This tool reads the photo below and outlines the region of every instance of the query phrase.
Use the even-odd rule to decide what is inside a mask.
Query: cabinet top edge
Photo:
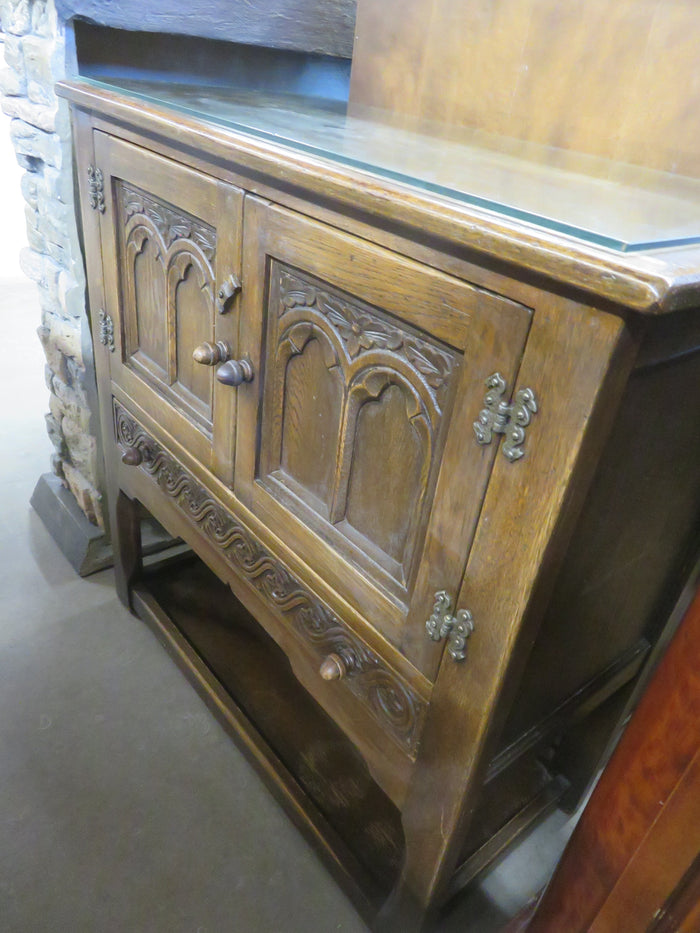
[[[146,102],[121,91],[80,79],[59,81],[56,92],[74,106],[186,150],[197,151],[222,166],[231,161],[231,149],[235,146],[236,172],[263,177],[270,185],[300,190],[307,199],[362,213],[375,221],[419,232],[464,251],[501,262],[511,268],[584,293],[591,298],[642,314],[662,314],[700,306],[700,244],[684,244],[628,253],[595,244],[414,186],[293,148],[278,141],[259,137],[169,108],[166,103]]]

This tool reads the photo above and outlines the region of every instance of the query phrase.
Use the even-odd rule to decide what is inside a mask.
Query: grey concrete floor
[[[38,475],[47,471],[51,450],[42,419],[47,406],[42,352],[35,334],[39,321],[38,295],[30,282],[0,281],[0,452],[0,933],[357,933],[366,929],[347,899],[149,631],[118,604],[109,570],[83,580],[77,577],[28,505]],[[546,881],[570,831],[570,820],[557,812],[470,891],[442,926],[443,933],[490,933],[500,928]]]

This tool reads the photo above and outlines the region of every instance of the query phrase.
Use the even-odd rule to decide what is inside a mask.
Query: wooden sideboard
[[[423,929],[467,882],[559,799],[571,806],[584,790],[617,723],[696,549],[700,506],[700,248],[693,236],[625,250],[499,211],[313,146],[307,133],[286,138],[238,126],[184,90],[181,106],[149,89],[77,79],[58,88],[72,102],[84,239],[118,585],[122,600],[151,624],[377,930]],[[140,556],[140,522],[149,513],[189,549],[157,565]],[[572,179],[582,211],[599,189],[599,180]],[[634,191],[622,185],[621,224]],[[539,185],[551,194],[549,170],[539,167]]]

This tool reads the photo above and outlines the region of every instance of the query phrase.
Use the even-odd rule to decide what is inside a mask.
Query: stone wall
[[[97,432],[97,414],[89,327],[85,305],[85,281],[75,221],[69,117],[67,105],[54,95],[54,82],[65,75],[65,42],[63,26],[58,20],[53,0],[0,0],[0,22],[4,36],[6,66],[0,73],[0,91],[3,111],[11,117],[11,135],[19,163],[25,171],[22,180],[29,246],[22,251],[20,260],[23,271],[38,284],[41,302],[41,321],[38,334],[46,355],[46,379],[50,394],[47,429],[55,448],[51,469],[66,483],[86,517],[94,524],[104,528]]]

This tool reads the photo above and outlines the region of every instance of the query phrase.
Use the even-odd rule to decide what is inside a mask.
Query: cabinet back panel
[[[695,78],[700,26],[696,0],[622,0],[614,4],[604,0],[436,0],[359,0],[350,101],[445,124],[446,133],[452,125],[471,126],[508,137],[547,144],[558,150],[574,150],[695,177],[700,176],[700,84]]]

